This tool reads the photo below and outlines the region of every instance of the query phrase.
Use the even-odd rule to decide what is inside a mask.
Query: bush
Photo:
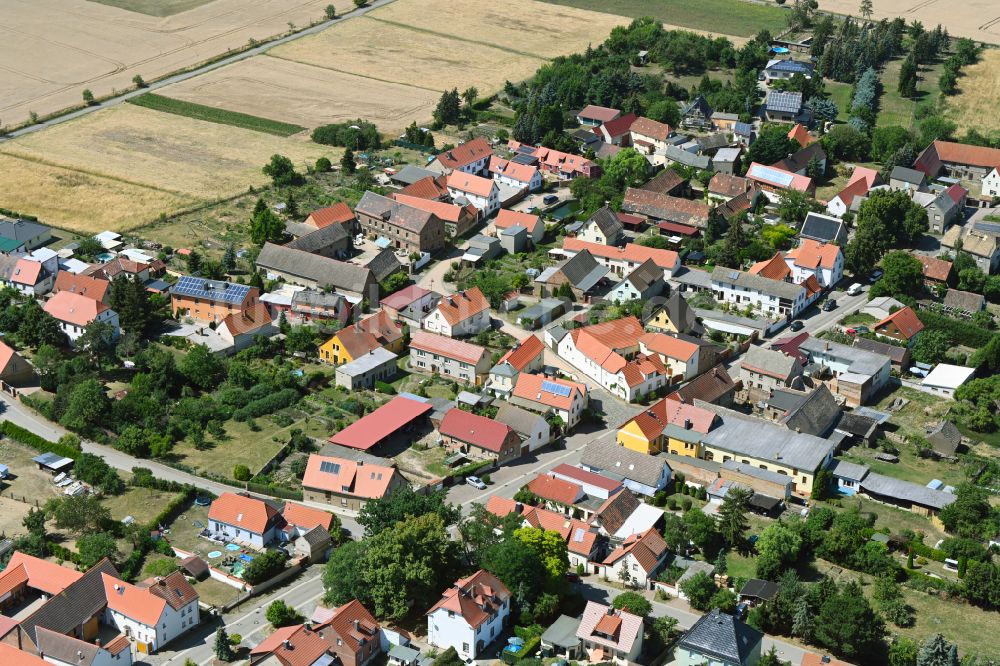
[[[233,478],[238,481],[242,481],[246,482],[251,480],[252,476],[250,469],[245,464],[238,464],[234,466],[233,474]]]
[[[681,504],[681,509],[685,512],[692,508],[692,499],[685,497],[687,498],[682,499]]]
[[[298,401],[300,394],[296,389],[287,388],[253,401],[233,413],[233,419],[237,421],[246,421],[253,417],[265,416],[294,405]]]
[[[0,426],[0,433],[41,453],[50,452],[60,456],[77,460],[82,454],[78,447],[73,447],[63,443],[63,439],[58,443],[47,440],[32,432],[9,421],[4,421]],[[75,442],[79,443],[78,437]]]
[[[169,559],[160,559],[150,563],[146,568],[146,570],[150,576],[156,576],[165,577],[177,570],[178,566],[175,560]]]
[[[273,550],[254,556],[253,560],[244,568],[243,578],[246,583],[250,585],[254,585],[270,579],[280,573],[285,567],[286,555],[281,551]]]
[[[388,395],[395,395],[397,392],[395,388],[392,385],[382,381],[375,381],[375,387],[376,391]]]
[[[357,120],[319,126],[313,130],[311,137],[314,142],[326,145],[349,147],[354,150],[374,150],[381,147],[381,141],[377,127],[373,124],[358,118]]]
[[[268,606],[265,614],[266,618],[275,628],[279,628],[300,623],[305,619],[298,611],[281,600],[276,600]]]

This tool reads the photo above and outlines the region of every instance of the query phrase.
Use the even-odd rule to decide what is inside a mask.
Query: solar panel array
[[[982,222],[975,222],[973,226],[976,231],[987,233],[993,235],[1000,235],[1000,223],[997,223],[981,221]]]
[[[182,296],[234,303],[241,303],[249,291],[250,286],[220,281],[213,281],[191,276],[182,276],[171,289],[171,293]]]
[[[571,387],[565,386],[544,380],[541,385],[542,390],[561,397],[568,397],[571,392]]]
[[[341,467],[340,463],[336,463],[329,461],[321,461],[320,466],[320,471],[333,474],[339,474]]]
[[[783,60],[771,66],[770,69],[777,71],[781,71],[800,72],[807,73],[811,72],[811,68],[807,64],[792,60]]]
[[[753,177],[759,178],[782,187],[787,187],[793,182],[794,174],[769,167],[761,165],[754,165],[749,175]]]
[[[798,113],[802,105],[802,94],[797,92],[772,91],[768,93],[766,104],[768,110],[793,113]]]

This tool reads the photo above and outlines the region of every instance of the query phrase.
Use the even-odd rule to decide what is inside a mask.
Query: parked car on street
[[[837,303],[835,299],[829,299],[823,304],[822,310],[828,312],[833,310],[837,308]]]
[[[800,320],[794,320],[790,325],[790,329],[793,331],[798,331],[804,328],[804,323]]]
[[[475,476],[470,476],[466,478],[466,483],[478,489],[483,490],[487,488],[487,485],[479,477]]]

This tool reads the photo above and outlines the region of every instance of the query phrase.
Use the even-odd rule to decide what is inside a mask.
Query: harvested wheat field
[[[482,93],[490,93],[499,89],[506,80],[521,80],[531,75],[545,61],[539,57],[521,55],[487,46],[390,24],[366,17],[361,17],[339,23],[315,35],[308,36],[269,50],[268,55],[382,81],[405,84],[435,91],[474,86]],[[463,19],[453,13],[447,20],[460,25]],[[463,29],[463,34],[475,34]],[[359,115],[367,115],[360,108]]]
[[[267,181],[260,169],[275,152],[287,155],[300,169],[330,151],[326,147],[311,143],[305,136],[286,138],[220,124],[200,121],[130,105],[123,104],[0,145],[0,152],[28,158],[86,172],[104,175],[198,199],[214,199],[231,195]]]
[[[464,0],[459,4],[445,0],[403,0],[386,5],[369,14],[371,18],[445,35],[451,35],[516,52],[551,58],[585,50],[588,45],[597,45],[604,41],[613,28],[631,22],[626,17],[539,2],[535,0],[508,0],[501,3],[490,0]],[[462,30],[454,31],[454,25],[462,25]]]
[[[162,89],[163,93],[169,97],[214,107],[262,116],[280,114],[281,120],[308,127],[355,119],[361,116],[377,124],[382,131],[396,134],[414,120],[423,121],[430,117],[440,96],[438,92],[394,83],[387,83],[323,68],[273,57],[257,56]]]
[[[962,73],[958,80],[959,93],[946,98],[946,116],[958,124],[960,130],[975,129],[981,132],[991,132],[1000,131],[1000,118],[995,111],[1000,100],[1000,49],[988,49],[983,51],[979,63],[963,68]]]
[[[36,215],[46,223],[75,232],[95,233],[107,229],[124,231],[147,224],[163,213],[169,214],[197,204],[198,200],[147,187],[0,154],[0,203],[3,207]]]
[[[947,28],[950,35],[954,37],[966,37],[993,44],[1000,44],[1000,4],[993,0],[966,0],[960,3],[953,0],[877,0],[873,5],[873,15],[875,19],[902,17],[908,24],[919,20],[928,30],[939,24]],[[859,0],[819,0],[820,9],[827,11],[854,16],[858,16]]]
[[[173,9],[193,8],[163,18],[122,8],[150,9],[162,3],[116,1],[117,6],[84,0],[7,0],[0,14],[4,43],[4,61],[0,73],[0,118],[7,127],[26,120],[32,111],[42,115],[80,104],[83,89],[88,88],[98,97],[129,88],[137,73],[147,80],[194,65],[246,45],[251,38],[260,40],[286,32],[290,22],[302,27],[322,19],[328,0],[297,0],[294,4],[280,0],[211,0],[166,3]]]

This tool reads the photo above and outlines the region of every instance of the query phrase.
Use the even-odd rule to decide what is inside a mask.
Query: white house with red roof
[[[425,169],[446,175],[453,172],[459,172],[476,175],[486,173],[490,158],[493,154],[493,148],[485,137],[478,137],[439,154],[427,165]]]
[[[676,251],[643,246],[633,243],[626,244],[624,248],[616,247],[569,237],[563,240],[563,255],[573,256],[586,249],[601,265],[609,267],[619,278],[624,278],[645,262],[651,260],[664,271],[663,279],[670,279],[681,267],[680,257]]]
[[[302,484],[305,500],[321,503],[356,511],[360,511],[368,501],[384,498],[405,485],[406,481],[395,467],[376,463],[365,457],[360,457],[356,460],[319,454],[310,454]]]
[[[491,329],[490,304],[478,286],[467,290],[444,296],[437,303],[423,319],[421,323],[423,329],[433,333],[450,337],[467,337]]]
[[[610,580],[647,589],[651,586],[651,582],[663,567],[669,552],[663,537],[653,528],[642,533],[629,536],[605,558],[601,565],[599,573]]]
[[[533,242],[537,244],[543,240],[545,232],[545,226],[539,216],[527,213],[519,212],[507,209],[502,209],[498,213],[493,222],[494,232],[498,236],[500,231],[517,226],[521,226],[525,228]]]
[[[815,241],[810,239],[802,239],[798,247],[786,252],[784,259],[791,274],[791,281],[797,284],[801,283],[810,277],[814,277],[823,288],[830,288],[842,279],[844,266],[844,256],[839,246]]]
[[[564,424],[564,429],[569,433],[580,421],[589,404],[589,387],[585,384],[538,374],[523,372],[516,378],[511,398],[511,403],[542,414],[553,413],[561,418]]]
[[[410,341],[410,368],[415,371],[431,374],[438,374],[478,386],[486,380],[489,371],[491,358],[488,350],[483,347],[444,336],[417,330]]]
[[[544,344],[534,335],[530,335],[522,341],[515,343],[514,347],[504,354],[495,366],[491,367],[488,389],[500,397],[510,395],[519,376],[523,372],[535,372],[541,370],[544,364]]]
[[[502,634],[511,611],[511,594],[504,584],[494,575],[484,570],[480,570],[467,578],[458,580],[427,613],[428,632],[427,639],[429,644],[442,650],[453,647],[463,661],[476,659],[495,640]]]
[[[526,164],[501,158],[495,155],[490,159],[489,171],[495,181],[513,188],[526,190],[530,192],[534,192],[542,187],[543,181],[541,170],[536,165]]]
[[[118,314],[103,303],[83,295],[69,291],[61,291],[48,300],[42,308],[59,322],[60,329],[67,335],[72,345],[84,333],[87,326],[95,322],[106,323],[111,326],[113,339],[117,339],[120,334],[119,319]]]
[[[866,197],[870,190],[879,182],[879,175],[876,170],[865,167],[856,166],[846,186],[827,203],[827,212],[839,218],[849,211],[858,197]]]
[[[278,507],[266,501],[255,498],[248,495],[226,492],[221,495],[211,504],[208,515],[208,531],[212,538],[222,541],[246,544],[257,549],[263,549],[277,538],[282,521]]]
[[[593,130],[602,140],[605,143],[617,146],[629,146],[631,142],[630,129],[633,123],[638,119],[635,113],[630,113],[618,117],[613,120],[604,123]]]
[[[610,122],[621,116],[621,111],[617,109],[589,104],[577,113],[576,119],[579,124],[594,127]]]
[[[259,664],[270,666],[329,666],[334,663],[343,666],[364,666],[380,655],[389,642],[382,629],[368,610],[356,599],[336,608],[316,607],[308,624],[298,624],[280,628],[269,635],[250,651],[250,665],[255,666]]]
[[[579,177],[597,178],[602,174],[602,169],[599,164],[582,156],[559,151],[542,146],[534,147],[512,140],[508,144],[508,148],[513,152],[531,156],[537,159],[542,170],[557,177],[561,180],[569,180]]]
[[[569,517],[561,513],[544,508],[521,504],[512,499],[492,495],[487,501],[485,507],[492,514],[503,517],[515,512],[520,512],[523,527],[532,527],[557,532],[567,541],[567,553],[571,568],[582,564],[586,568],[597,557],[604,542],[596,528],[581,520]]]
[[[639,337],[645,333],[643,327],[637,318],[632,316],[572,330],[557,343],[557,354],[613,394],[629,402],[669,384],[667,369],[658,355],[642,353],[639,348]]]
[[[22,294],[35,297],[48,293],[54,287],[55,273],[47,269],[42,262],[22,257],[16,260],[8,280],[9,286],[13,288]]]
[[[484,219],[489,217],[500,208],[500,188],[494,180],[460,171],[454,171],[448,175],[447,184],[448,191],[454,203],[460,205],[470,204],[476,207]]]
[[[697,370],[699,366],[701,346],[693,342],[661,333],[652,332],[644,334],[638,338],[640,351],[645,354],[656,354],[666,367],[672,384],[682,379],[690,379],[697,375]]]
[[[491,460],[497,465],[519,457],[521,453],[520,438],[511,426],[487,417],[474,414],[454,407],[443,416],[438,429],[446,449],[452,453],[460,452],[475,460]]]
[[[981,188],[982,195],[989,197],[1000,197],[1000,163],[987,173],[982,179]]]
[[[611,662],[622,666],[636,662],[642,651],[643,635],[643,619],[637,615],[592,601],[588,601],[576,634],[590,663]]]
[[[669,138],[674,134],[674,130],[668,125],[645,117],[639,117],[631,123],[629,130],[631,145],[641,152],[651,155],[658,152],[664,152],[667,147]]]
[[[146,648],[139,648],[140,652],[154,653],[172,640],[199,625],[200,619],[198,600],[199,595],[181,572],[176,571],[165,577],[152,578],[133,585],[105,573],[101,573],[107,602],[104,619],[106,623],[114,625],[126,635]]]

